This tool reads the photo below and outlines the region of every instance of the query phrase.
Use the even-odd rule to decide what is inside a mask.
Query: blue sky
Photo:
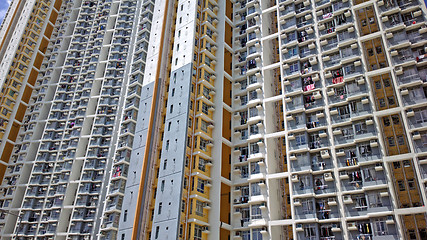
[[[5,15],[7,11],[9,5],[11,1],[12,0],[0,0],[0,23],[2,22]]]

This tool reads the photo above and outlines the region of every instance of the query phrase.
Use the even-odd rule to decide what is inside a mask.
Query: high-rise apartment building
[[[420,0],[298,0],[272,1],[248,0],[240,1],[220,0],[136,1],[132,0],[88,1],[28,1],[24,3],[14,0],[2,28],[0,42],[2,96],[0,113],[4,128],[1,146],[4,177],[0,190],[0,226],[2,239],[124,239],[166,240],[171,239],[319,239],[323,240],[344,239],[427,239],[427,42],[426,7]]]
[[[130,155],[138,113],[146,57],[154,5],[153,1],[110,0],[88,1],[14,0],[2,26],[1,71],[2,90],[1,95],[2,143],[2,164],[7,166],[1,189],[0,205],[3,210],[0,217],[1,239],[99,239],[103,238],[116,239],[113,226],[108,225],[108,221],[118,221],[114,214],[121,209],[111,209],[111,202],[121,204],[122,196],[114,192],[114,186],[125,183],[129,172],[127,159]]]

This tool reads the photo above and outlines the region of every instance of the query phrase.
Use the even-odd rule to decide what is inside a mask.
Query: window
[[[299,70],[299,63],[296,63],[292,64],[288,67],[290,67],[290,73],[298,72]]]
[[[201,129],[202,131],[207,132],[208,123],[206,121],[202,120],[201,121]]]
[[[168,131],[170,131],[171,126],[171,122],[169,122],[168,125]]]
[[[370,208],[379,207],[383,207],[382,200],[381,201],[381,196],[376,192],[372,192],[374,193],[370,193],[368,194],[369,206]]]
[[[199,157],[198,168],[199,169],[202,171],[203,171],[207,170],[205,168],[205,164],[206,160],[203,160],[205,159]]]
[[[397,182],[399,190],[400,191],[405,191],[405,185],[403,181],[401,180],[397,181]]]
[[[248,139],[248,134],[249,136],[248,131],[248,129],[242,129],[241,131],[240,129],[241,135],[241,139],[244,140]]]
[[[204,193],[204,187],[205,183],[204,180],[198,179],[197,184],[197,191],[201,193]]]
[[[389,106],[390,105],[395,105],[395,100],[394,96],[391,96],[387,98]]]
[[[187,201],[183,200],[181,202],[181,212],[184,213],[185,211],[186,202]]]
[[[300,134],[295,136],[296,146],[305,145],[306,143],[306,138],[305,134]]]
[[[166,149],[168,152],[169,148],[169,140],[167,140],[166,143]]]
[[[167,164],[167,159],[165,159],[164,162],[163,166],[163,170],[166,170]]]
[[[194,234],[194,240],[202,240],[202,232],[204,228],[202,228],[204,227],[196,224],[195,223]]]
[[[249,110],[249,115],[250,117],[254,117],[258,116],[258,109],[255,107],[251,107]]]
[[[374,230],[376,234],[375,235],[379,236],[388,235],[388,232],[386,222],[384,218],[379,218],[381,219],[375,219],[374,221],[374,225],[375,229]]]
[[[252,143],[251,142],[250,147],[251,154],[254,154],[259,153],[259,145],[255,142],[256,143]]]
[[[367,209],[367,203],[366,199],[364,195],[356,195],[358,196],[354,196],[355,204],[355,209],[358,211],[362,211]]]
[[[415,184],[414,179],[408,179],[407,182],[408,183],[408,187],[410,190],[414,190],[415,188]]]
[[[256,134],[260,133],[259,132],[259,129],[257,125],[255,124],[251,125],[250,126],[250,133],[251,135]]]
[[[198,200],[196,200],[196,215],[201,216],[205,215],[203,213],[203,209],[204,203]]]
[[[301,206],[303,214],[308,214],[313,213],[314,210],[313,205],[313,200],[309,199],[305,199],[303,200],[302,201],[302,206]]]
[[[383,121],[385,127],[390,126],[390,121],[389,117],[385,117],[384,116]]]
[[[258,204],[256,205],[252,205],[251,210],[251,219],[261,219],[262,217],[262,215],[260,207],[262,205]]]
[[[252,230],[252,240],[261,240],[263,239],[262,237],[261,230],[260,228],[256,228]]]
[[[207,104],[203,102],[202,105],[202,112],[207,115],[209,114],[208,109],[208,105]]]
[[[173,111],[173,105],[171,105],[170,109],[170,113],[174,112]]]
[[[388,78],[385,78],[384,80],[383,78],[383,82],[385,87],[390,87],[391,86],[390,81]]]
[[[261,195],[261,190],[259,186],[259,183],[252,183],[251,186],[251,195],[254,196]]]
[[[405,140],[403,135],[398,135],[400,136],[396,136],[397,140],[399,146],[401,146],[405,145]]]
[[[401,166],[400,162],[393,162],[393,165],[394,169],[397,169],[401,167]]]
[[[156,227],[155,235],[155,239],[158,239],[159,233],[159,226]]]
[[[415,116],[414,116],[416,123],[422,123],[427,122],[427,110],[425,109],[421,109],[423,110],[418,110],[414,111]]]
[[[128,210],[125,210],[124,213],[123,217],[123,221],[126,222],[127,220],[127,218]]]
[[[158,214],[161,214],[162,208],[162,203],[160,202],[158,206]]]
[[[400,120],[398,115],[394,115],[390,118],[392,118],[393,124],[397,125],[398,124],[400,123]]]
[[[304,225],[304,235],[306,239],[316,239],[316,230],[314,225]]]
[[[201,138],[200,139],[200,144],[199,148],[204,151],[207,151],[207,144],[209,143],[208,141]]]
[[[166,180],[162,180],[161,185],[161,191],[163,192],[164,191],[165,181]]]
[[[395,145],[394,137],[389,137],[387,138],[388,144],[390,147],[396,146]]]
[[[17,93],[15,91],[11,90],[10,89],[9,94],[11,97],[15,97],[13,96]]]

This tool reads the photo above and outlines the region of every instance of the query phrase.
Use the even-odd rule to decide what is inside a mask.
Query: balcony
[[[417,131],[412,134],[412,138],[414,143],[415,152],[420,153],[427,151],[427,132],[425,131],[421,131],[419,132]]]

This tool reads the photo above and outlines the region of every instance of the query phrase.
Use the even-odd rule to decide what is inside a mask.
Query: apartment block
[[[427,239],[427,84],[427,10],[421,1],[395,0],[254,0],[100,1],[70,0],[58,3],[44,2],[27,7],[52,11],[56,17],[43,24],[42,32],[50,26],[50,34],[43,37],[45,51],[25,64],[21,89],[17,89],[18,97],[29,95],[27,103],[16,98],[10,115],[1,116],[4,120],[2,164],[6,166],[4,180],[0,188],[0,206],[7,211],[0,213],[0,237],[11,240],[16,234],[19,239],[240,239],[244,240],[309,239],[333,240],[344,239]],[[12,56],[22,49],[16,45],[16,49],[1,48],[2,64],[20,69]],[[2,68],[3,94],[11,101],[7,89],[14,70],[6,71]],[[0,40],[13,46],[21,40],[8,33]],[[19,20],[10,13],[6,19],[15,24],[31,22],[34,18]],[[26,35],[27,31],[18,27],[12,34]],[[22,11],[14,1],[9,11]],[[7,24],[0,31],[7,32]]]
[[[5,34],[2,40],[2,100],[9,112],[2,109],[5,129],[2,139],[2,160],[7,166],[1,189],[0,205],[3,210],[0,217],[1,239],[116,239],[117,230],[125,184],[130,173],[129,165],[138,114],[154,5],[154,1],[103,1],[59,1],[13,1],[1,31]]]

